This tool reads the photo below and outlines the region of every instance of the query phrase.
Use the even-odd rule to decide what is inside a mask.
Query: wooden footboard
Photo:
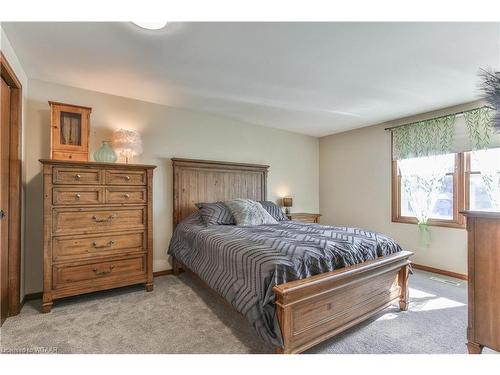
[[[284,348],[278,348],[277,353],[299,353],[363,321],[398,300],[400,308],[405,311],[408,307],[408,275],[411,252],[404,251],[338,270],[275,286],[277,314],[284,342]]]

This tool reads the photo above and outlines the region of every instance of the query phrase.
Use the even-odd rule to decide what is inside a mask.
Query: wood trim
[[[500,211],[483,211],[463,210],[465,211],[461,211],[461,214],[467,216],[465,217],[470,216],[482,218],[496,219],[500,219]]]
[[[173,270],[172,269],[168,269],[166,270],[165,270],[153,272],[153,277],[160,277],[169,275],[173,274]]]
[[[110,163],[90,161],[65,160],[42,159],[38,159],[40,163],[50,165],[52,164],[63,165],[82,167],[110,167],[114,168],[119,167],[125,167],[128,169],[138,168],[141,169],[154,169],[157,167],[154,165],[132,164],[120,163]]]
[[[177,165],[195,165],[200,166],[204,165],[210,168],[210,167],[218,165],[224,168],[228,168],[232,169],[236,168],[253,169],[268,169],[269,165],[254,164],[248,163],[233,162],[219,161],[215,161],[199,159],[174,158],[171,158],[172,162],[173,162]]]
[[[147,247],[148,251],[147,262],[147,280],[146,287],[147,291],[152,291],[154,286],[153,285],[153,224],[153,173],[154,169],[146,169],[147,177],[147,241]]]
[[[37,292],[33,293],[30,293],[25,295],[22,301],[22,305],[24,306],[24,304],[28,301],[32,300],[41,299],[43,295],[43,292]]]
[[[59,102],[52,101],[48,101],[49,105],[54,105],[77,108],[77,109],[82,108],[88,110],[90,113],[92,110],[92,108],[90,107],[83,106],[71,104]]]
[[[465,152],[464,163],[464,210],[469,210],[470,208],[470,185],[471,165],[471,161],[470,154],[468,151],[466,154]]]
[[[6,81],[8,85],[15,88],[20,89],[22,88],[22,86],[14,71],[5,56],[1,50],[0,51],[1,74],[1,77]]]
[[[400,218],[399,214],[400,210],[400,199],[399,182],[398,184],[399,177],[397,173],[397,161],[391,159],[391,212],[392,222],[398,222]],[[392,135],[391,137],[391,145],[392,143]],[[391,148],[392,151],[392,145]]]
[[[458,218],[458,222],[464,230],[466,228],[466,218],[459,213],[467,207],[468,197],[468,188],[466,185],[466,178],[465,174],[466,166],[466,154],[462,153],[457,154],[456,165],[457,183],[456,181],[457,195],[456,193],[457,202],[455,206],[455,210],[454,215]]]
[[[458,153],[455,157],[455,170],[453,174],[453,220],[428,219],[428,226],[435,226],[460,229],[466,229],[465,218],[460,213],[466,206],[466,180],[464,171],[465,165],[465,157],[463,153]],[[413,217],[401,216],[401,196],[400,192],[401,184],[401,178],[397,172],[397,160],[391,160],[391,210],[392,222],[410,224],[417,224],[417,219]]]
[[[16,315],[19,313],[21,307],[20,294],[20,277],[21,243],[22,197],[21,193],[22,185],[22,163],[22,86],[14,71],[5,57],[2,51],[0,51],[0,75],[7,83],[11,89],[10,150],[9,183],[9,237],[8,264],[9,316]]]
[[[443,275],[463,280],[468,280],[468,276],[465,274],[457,273],[445,270],[432,267],[413,263],[412,266],[413,268],[424,271]]]

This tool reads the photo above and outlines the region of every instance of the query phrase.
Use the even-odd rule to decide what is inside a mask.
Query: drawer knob
[[[124,175],[124,179],[127,181],[130,181],[130,176],[126,175],[125,177]]]
[[[108,266],[110,267],[106,270],[103,270],[101,271],[96,268],[93,268],[93,272],[97,274],[98,275],[102,275],[106,274],[111,273],[114,268],[114,266]]]
[[[75,176],[75,180],[79,180],[78,181],[81,179],[81,175],[80,174],[76,174]]]
[[[128,199],[130,198],[130,194],[126,193],[125,192],[124,196],[127,200]]]
[[[81,197],[80,193],[76,193],[75,195],[75,199],[79,200]]]
[[[115,243],[115,241],[114,240],[110,240],[107,244],[103,245],[98,245],[96,241],[94,241],[92,242],[92,246],[95,248],[103,248],[112,247]]]
[[[92,216],[92,220],[94,220],[96,222],[109,222],[115,218],[116,218],[116,214],[112,214],[106,218],[100,218],[95,215]]]

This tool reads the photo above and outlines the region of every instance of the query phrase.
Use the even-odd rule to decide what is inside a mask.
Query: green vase
[[[429,247],[429,246],[431,242],[431,236],[427,223],[418,223],[420,243],[422,246]]]
[[[113,149],[109,146],[109,141],[102,141],[102,145],[98,150],[94,152],[94,160],[98,162],[102,162],[115,163],[117,159],[117,156]]]

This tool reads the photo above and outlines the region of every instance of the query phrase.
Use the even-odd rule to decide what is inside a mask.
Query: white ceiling
[[[168,105],[210,112],[261,125],[317,136],[329,134],[474,100],[479,97],[477,72],[482,67],[500,68],[500,23],[169,23],[162,31],[146,31],[130,23],[2,23],[3,27],[29,77],[42,80]]]

